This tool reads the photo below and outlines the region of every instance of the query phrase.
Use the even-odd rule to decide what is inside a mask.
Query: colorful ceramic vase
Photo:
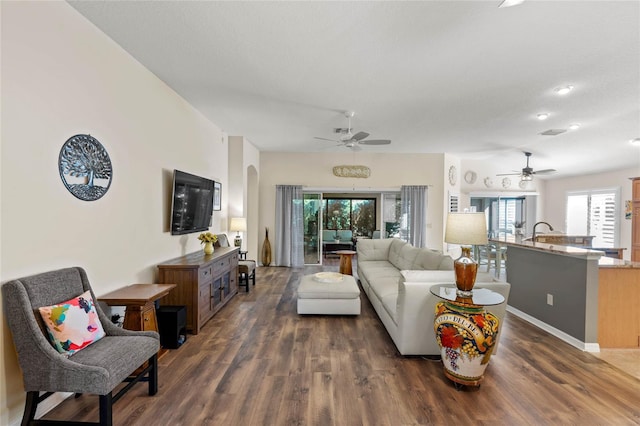
[[[437,341],[441,348],[441,354],[445,375],[451,380],[462,385],[473,386],[478,386],[483,379],[483,375],[492,352],[498,330],[499,320],[492,314],[485,311],[484,307],[462,302],[455,302],[447,301],[436,304],[434,327]]]

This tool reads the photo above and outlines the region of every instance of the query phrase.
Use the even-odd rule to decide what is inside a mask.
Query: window
[[[370,236],[376,228],[376,198],[370,198],[356,199],[354,198],[327,198],[323,200],[324,206],[323,210],[324,218],[324,229],[331,230],[352,230],[354,236]]]
[[[526,221],[525,210],[526,201],[524,197],[516,198],[495,198],[489,199],[482,204],[490,206],[488,214],[488,232],[493,236],[500,237],[514,232],[514,223],[518,222],[522,223]]]
[[[567,203],[566,232],[570,235],[589,235],[594,236],[592,246],[601,248],[616,247],[618,238],[618,222],[619,188],[609,189],[569,192],[567,196]]]

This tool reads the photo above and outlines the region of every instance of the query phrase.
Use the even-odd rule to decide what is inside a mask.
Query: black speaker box
[[[186,306],[175,306],[167,305],[165,306],[161,306],[156,309],[161,345],[163,348],[176,349],[180,347],[187,340],[186,325]]]

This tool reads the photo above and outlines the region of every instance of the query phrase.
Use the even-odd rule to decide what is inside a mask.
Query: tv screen
[[[174,235],[186,234],[205,230],[209,229],[213,206],[214,181],[206,178],[175,170],[173,178],[173,190],[171,216],[171,233]]]

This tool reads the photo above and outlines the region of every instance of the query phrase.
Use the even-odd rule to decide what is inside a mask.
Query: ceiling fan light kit
[[[520,171],[522,172],[496,174],[498,176],[502,176],[519,175],[521,181],[527,182],[533,180],[533,174],[548,174],[552,173],[556,171],[555,169],[551,169],[535,170],[529,166],[529,158],[533,155],[529,152],[524,152],[526,159],[526,166]]]
[[[314,137],[315,139],[336,142],[339,146],[343,146],[354,150],[358,150],[360,149],[359,145],[387,145],[391,143],[389,139],[365,140],[370,134],[362,131],[352,135],[351,118],[356,114],[352,111],[348,111],[343,114],[348,120],[348,128],[334,128],[334,133],[341,135],[339,139],[331,139],[320,137]]]

